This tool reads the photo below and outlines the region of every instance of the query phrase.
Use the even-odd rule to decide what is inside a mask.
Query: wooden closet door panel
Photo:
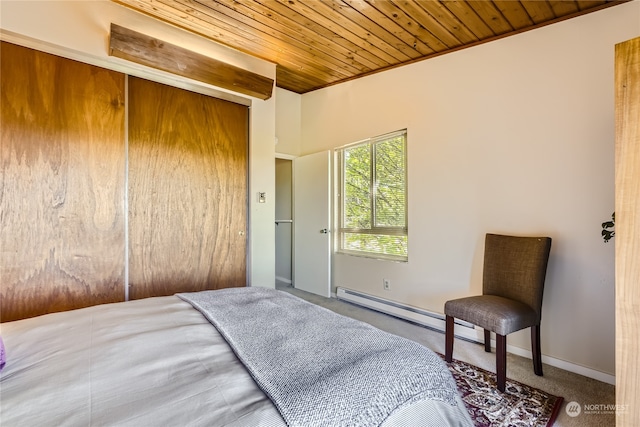
[[[129,77],[129,270],[130,297],[134,299],[191,291],[246,286],[247,171],[248,153],[248,107],[137,78]]]
[[[124,74],[118,73],[3,42],[1,46],[0,113],[1,125],[0,228],[1,247],[0,276],[0,306],[1,320],[6,321],[102,303],[123,301],[124,295]]]

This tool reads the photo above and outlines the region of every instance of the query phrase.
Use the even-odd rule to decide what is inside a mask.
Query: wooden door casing
[[[124,147],[124,74],[66,59],[8,43],[2,42],[0,92],[1,96],[0,237],[2,258],[0,264],[0,321],[8,321],[103,303],[122,301],[124,297],[124,177],[125,152]]]
[[[129,225],[129,294],[131,299],[185,292],[231,287],[246,286],[247,177],[248,173],[248,107],[138,78],[129,77],[129,170],[128,175]]]
[[[640,265],[637,261],[640,257],[640,37],[615,45],[615,109],[616,131],[615,154],[615,207],[616,219],[615,223],[616,287],[616,403],[619,408],[616,412],[616,425],[625,426],[640,426],[640,376],[640,362],[638,356],[640,349],[640,314],[638,310],[640,306]]]

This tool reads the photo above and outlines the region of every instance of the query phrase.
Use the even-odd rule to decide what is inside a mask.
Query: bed
[[[6,364],[0,373],[0,425],[5,426],[230,426],[283,426],[380,425],[384,426],[473,425],[456,390],[454,381],[439,356],[419,344],[381,331],[361,322],[334,313],[284,292],[259,288],[234,288],[108,304],[0,324],[0,330],[6,353]]]

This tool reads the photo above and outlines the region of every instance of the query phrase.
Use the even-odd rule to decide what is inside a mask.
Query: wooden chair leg
[[[454,338],[454,317],[446,315],[445,336],[445,362],[451,362],[452,358]]]
[[[506,383],[506,361],[507,357],[506,352],[506,336],[496,334],[496,365],[497,383],[497,387],[499,391],[504,392]]]
[[[541,376],[543,375],[542,366],[541,356],[540,335],[540,324],[531,327],[531,343],[533,360],[534,372],[536,375]]]
[[[491,335],[490,330],[484,329],[484,338],[485,352],[491,352]]]

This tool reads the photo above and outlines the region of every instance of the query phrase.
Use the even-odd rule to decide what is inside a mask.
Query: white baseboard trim
[[[595,379],[612,385],[616,385],[615,376],[610,374],[609,374],[560,359],[542,354],[542,359],[543,363],[571,372]],[[507,352],[531,359],[532,357],[532,352],[523,348],[507,345]],[[495,341],[492,340],[493,344],[495,348]]]
[[[445,328],[445,315],[399,303],[345,288],[337,287],[336,292],[337,298],[406,320],[443,332]],[[615,376],[593,369],[542,354],[543,363],[610,384],[615,385]],[[467,322],[456,320],[454,332],[456,337],[484,344],[484,331]],[[511,345],[507,345],[507,351],[513,354],[532,359],[532,351]],[[492,340],[492,344],[495,349],[495,340]]]

